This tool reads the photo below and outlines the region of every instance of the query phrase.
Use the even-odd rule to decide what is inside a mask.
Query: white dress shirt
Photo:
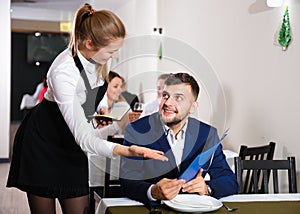
[[[97,112],[102,108],[108,108],[108,101],[107,92],[106,92],[103,98],[99,103],[96,109],[97,111]]]
[[[108,133],[102,133],[101,129],[93,129],[92,124],[88,123],[81,105],[86,101],[86,95],[87,91],[84,82],[78,69],[75,64],[70,50],[68,49],[60,54],[54,61],[47,74],[48,89],[45,95],[45,99],[56,102],[64,118],[76,141],[83,151],[93,154],[101,155],[107,157],[113,157],[113,151],[115,144],[105,140]],[[102,78],[97,82],[97,73],[96,66],[84,58],[78,50],[78,56],[83,66],[92,89],[99,86],[103,85],[104,82]]]
[[[165,133],[167,137],[168,142],[170,146],[175,158],[176,164],[179,170],[179,166],[181,163],[184,146],[185,139],[185,135],[186,131],[188,120],[183,127],[178,133],[176,139],[174,133],[168,126],[164,125],[163,127],[165,131]],[[148,190],[147,193],[148,198],[153,201],[155,201],[157,200],[153,198],[151,194],[151,188],[155,185],[151,185]]]

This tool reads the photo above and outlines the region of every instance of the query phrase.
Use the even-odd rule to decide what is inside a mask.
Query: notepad
[[[120,103],[116,103],[111,110],[109,114],[105,115],[101,114],[90,115],[89,118],[89,119],[93,119],[105,121],[120,121],[130,109],[130,105],[124,102]]]
[[[200,153],[193,161],[185,171],[180,175],[179,179],[183,179],[187,182],[195,178],[195,177],[204,164],[212,157],[217,148],[227,135],[229,130],[230,129],[227,129],[222,136],[217,144],[205,151]]]

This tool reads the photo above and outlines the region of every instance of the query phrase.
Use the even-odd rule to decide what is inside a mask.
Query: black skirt
[[[89,190],[88,183],[88,164],[87,157],[80,147],[75,141],[74,137],[68,127],[56,103],[44,100],[31,110],[22,122],[15,136],[12,160],[8,179],[7,183],[7,187],[15,187],[23,191],[43,197],[52,198],[62,198],[60,199],[79,197],[88,194]]]

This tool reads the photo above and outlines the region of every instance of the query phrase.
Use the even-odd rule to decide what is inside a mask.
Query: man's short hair
[[[181,84],[183,83],[191,86],[192,91],[193,95],[195,98],[195,100],[197,100],[200,89],[200,88],[197,82],[194,78],[194,77],[186,73],[178,73],[174,74],[170,74],[168,78],[165,81],[165,85],[174,85]]]

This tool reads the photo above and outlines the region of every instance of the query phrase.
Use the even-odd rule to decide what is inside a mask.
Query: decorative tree
[[[285,12],[283,16],[283,20],[281,26],[278,37],[278,43],[282,46],[282,50],[285,51],[289,45],[289,44],[291,40],[290,28],[289,15],[288,6],[286,6],[286,8]]]
[[[158,51],[158,57],[161,61],[163,55],[162,50],[162,41],[160,41],[160,43]]]

